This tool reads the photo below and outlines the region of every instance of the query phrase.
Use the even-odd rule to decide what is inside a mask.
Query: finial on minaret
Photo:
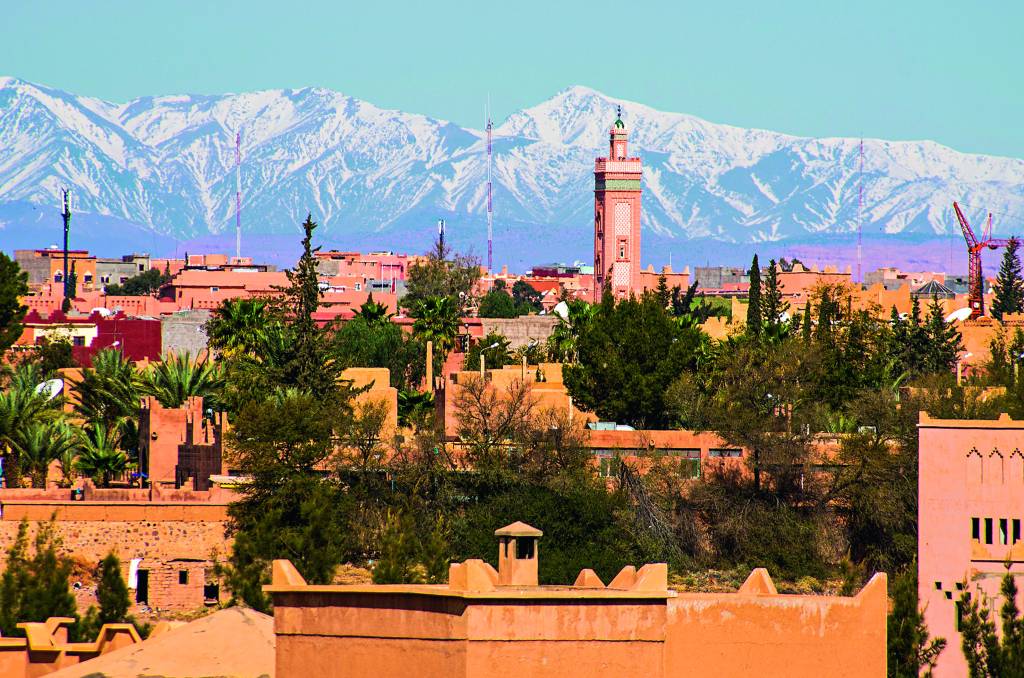
[[[622,108],[620,103],[618,106],[617,104],[617,118],[621,119],[622,115]]]

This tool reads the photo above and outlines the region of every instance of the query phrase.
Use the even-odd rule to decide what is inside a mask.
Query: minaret
[[[632,291],[640,291],[640,240],[642,164],[640,158],[630,158],[627,153],[628,131],[621,117],[621,106],[610,130],[610,145],[608,158],[600,157],[595,160],[594,267],[594,302],[600,301],[604,286],[608,283],[615,298],[627,297]]]

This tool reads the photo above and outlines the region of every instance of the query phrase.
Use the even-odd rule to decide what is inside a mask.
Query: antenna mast
[[[235,255],[236,259],[241,257],[241,199],[240,166],[241,156],[240,152],[241,134],[240,129],[236,134],[235,146],[236,174],[236,247]]]
[[[863,164],[864,160],[863,151],[863,138],[861,138],[859,145],[859,175],[858,198],[858,224],[857,247],[856,255],[857,257],[857,281],[863,283],[862,270],[862,238],[863,216]]]
[[[68,269],[69,259],[69,233],[71,216],[70,203],[70,190],[65,188],[62,192],[63,208],[62,212],[63,224],[63,276],[62,280],[63,284],[63,307],[69,306],[69,273]],[[62,310],[68,310],[66,307]]]
[[[488,271],[493,272],[493,262],[492,258],[493,246],[493,220],[492,197],[492,122],[490,117],[489,102],[488,98],[486,131],[487,139],[487,238],[487,265]]]

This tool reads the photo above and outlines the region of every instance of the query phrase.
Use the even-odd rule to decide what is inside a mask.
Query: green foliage
[[[260,355],[266,347],[270,336],[274,331],[280,329],[278,319],[272,316],[269,300],[260,298],[237,298],[224,300],[205,326],[210,348],[223,356],[231,356],[241,354],[254,357]]]
[[[558,315],[558,322],[548,340],[548,350],[552,360],[565,363],[577,363],[580,337],[587,333],[590,325],[597,311],[597,307],[582,300],[574,299],[566,302],[567,310],[565,316]]]
[[[27,307],[22,304],[20,298],[28,294],[27,272],[23,271],[18,264],[5,253],[0,252],[0,354],[5,353],[21,335],[22,329],[22,322],[27,311]]]
[[[77,361],[73,358],[72,343],[66,338],[57,336],[52,339],[44,338],[38,343],[33,360],[35,364],[39,365],[43,375],[48,376],[54,374],[57,370],[66,368],[77,367]]]
[[[919,606],[917,587],[916,562],[894,577],[891,592],[893,603],[888,615],[887,622],[888,667],[887,674],[888,678],[916,678],[921,675],[930,676],[940,654],[946,646],[946,640],[942,638],[931,638],[924,620],[923,610]]]
[[[425,583],[434,584],[447,582],[449,558],[448,529],[443,516],[431,521],[432,525],[429,529],[417,527],[414,514],[410,511],[398,511],[388,510],[385,515],[384,526],[379,539],[379,557],[373,567],[373,583],[378,584]]]
[[[563,379],[574,400],[583,408],[595,412],[603,419],[631,425],[638,428],[665,428],[672,422],[663,398],[666,390],[679,373],[695,368],[697,353],[706,338],[698,329],[677,323],[659,303],[656,296],[649,294],[639,299],[631,298],[615,302],[609,292],[584,331],[577,337],[578,363],[564,367]]]
[[[218,364],[209,362],[206,358],[195,360],[187,353],[169,356],[152,366],[144,375],[143,392],[155,396],[162,406],[168,408],[181,408],[189,398],[196,397],[205,398],[208,406],[221,391],[223,378]]]
[[[449,247],[438,239],[434,248],[424,259],[410,265],[407,272],[406,284],[407,292],[403,300],[403,305],[414,313],[417,308],[427,300],[433,298],[446,298],[450,300],[458,316],[467,313],[473,303],[472,290],[482,274],[478,259],[464,255],[453,255]]]
[[[486,369],[497,369],[517,362],[510,348],[510,341],[498,332],[491,331],[478,342],[472,345],[466,355],[463,369],[469,371],[479,370],[481,354],[484,356]]]
[[[24,636],[24,632],[15,626],[20,622],[41,622],[51,617],[68,617],[78,620],[75,600],[70,590],[69,579],[71,568],[71,561],[57,553],[60,543],[55,533],[55,518],[47,523],[39,525],[34,541],[34,552],[29,556],[28,522],[24,519],[20,524],[17,536],[7,552],[7,564],[0,581],[0,633],[4,636]]]
[[[128,468],[129,460],[124,451],[118,448],[116,435],[101,426],[87,428],[79,437],[79,451],[75,461],[75,470],[91,478],[101,487],[107,487],[115,477],[125,472]]]
[[[443,360],[454,347],[455,341],[459,331],[460,318],[458,307],[451,297],[429,297],[416,304],[413,310],[414,323],[412,333],[424,343],[432,341],[435,355]]]
[[[763,316],[761,300],[762,287],[761,284],[760,269],[756,253],[753,258],[751,266],[748,273],[749,283],[747,317],[747,321],[746,325],[748,334],[756,337],[760,335],[763,321]]]
[[[962,640],[962,651],[967,662],[969,678],[1016,678],[1024,675],[1024,621],[1016,603],[1018,591],[1015,578],[1007,563],[1007,571],[1001,582],[1000,592],[1003,602],[999,612],[1001,625],[1001,635],[997,630],[996,622],[992,617],[993,606],[983,593],[972,595],[966,584],[959,600],[962,613],[959,628]]]
[[[156,294],[162,286],[170,282],[171,278],[168,271],[162,272],[155,267],[131,277],[119,284],[115,283],[107,284],[104,289],[107,296],[147,296]]]
[[[788,312],[790,306],[788,302],[784,300],[782,288],[778,280],[778,268],[774,259],[771,259],[769,265],[764,285],[762,297],[759,301],[761,308],[763,326],[766,332],[776,335],[785,322],[783,318]]]
[[[29,475],[35,488],[45,488],[50,464],[62,458],[68,453],[76,450],[78,444],[77,431],[62,421],[43,421],[35,420],[19,432],[20,464],[21,470]]]
[[[1011,313],[1020,313],[1024,308],[1024,278],[1022,274],[1021,263],[1018,257],[1019,241],[1015,238],[1011,238],[1004,250],[999,271],[993,286],[994,298],[988,312],[995,318],[1001,320],[1004,314]]]
[[[425,373],[425,341],[420,337],[415,337],[404,331],[397,325],[382,317],[360,313],[340,327],[332,338],[333,350],[341,364],[347,367],[381,367],[390,369],[391,386],[397,388],[413,388],[419,385]]]
[[[524,280],[517,280],[512,287],[512,297],[520,309],[529,312],[539,312],[542,308],[542,295],[532,286]]]
[[[140,400],[143,394],[143,378],[132,363],[126,359],[123,354],[115,349],[105,349],[94,355],[92,368],[84,370],[79,381],[73,385],[79,398],[74,407],[75,413],[94,430],[102,429],[104,438],[111,446],[126,451],[132,459],[138,458],[138,417]]]
[[[96,595],[99,608],[91,606],[79,624],[78,637],[84,640],[95,640],[103,624],[134,623],[143,636],[147,635],[147,629],[138,623],[128,613],[132,603],[128,588],[122,575],[120,559],[110,551],[101,561],[98,568]]]

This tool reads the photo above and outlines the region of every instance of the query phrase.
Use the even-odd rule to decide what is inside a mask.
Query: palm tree
[[[209,362],[205,359],[194,362],[189,354],[185,354],[172,356],[156,364],[145,373],[144,378],[143,391],[156,397],[162,406],[169,408],[181,408],[190,397],[208,397],[218,395],[223,384],[221,371],[217,364]]]
[[[78,442],[74,429],[62,421],[44,422],[35,421],[19,434],[20,441],[21,469],[30,475],[33,487],[45,488],[50,464],[54,461],[60,460],[65,454],[74,450]]]
[[[129,461],[125,452],[118,448],[116,442],[117,434],[110,432],[102,426],[96,426],[84,430],[84,434],[79,435],[78,445],[79,451],[75,464],[76,470],[90,477],[102,487],[107,487],[115,476],[122,473],[127,469]]]
[[[372,326],[377,324],[390,322],[394,314],[390,313],[386,305],[374,301],[371,293],[365,303],[361,305],[360,309],[355,315],[356,318],[362,318],[367,325]]]
[[[554,328],[548,340],[549,348],[553,359],[564,362],[573,363],[577,360],[578,340],[595,315],[597,307],[584,301],[575,299],[567,302],[568,311],[565,316],[558,315],[559,322]]]
[[[254,356],[259,355],[273,325],[277,324],[272,320],[270,302],[265,298],[237,298],[224,301],[206,326],[206,330],[210,347],[223,355],[247,354]]]
[[[61,414],[58,408],[44,395],[36,393],[34,388],[18,385],[0,393],[0,451],[3,455],[5,466],[4,472],[9,486],[16,486],[20,480],[21,458],[24,452],[23,443],[23,436],[34,424],[53,421]]]
[[[417,305],[413,327],[414,334],[420,337],[425,341],[432,341],[436,352],[444,357],[454,346],[455,339],[458,333],[460,319],[457,307],[450,297],[428,297]]]
[[[138,449],[138,419],[143,382],[142,377],[131,362],[125,359],[122,353],[114,349],[104,349],[93,358],[93,368],[83,371],[81,379],[75,385],[78,401],[74,406],[75,413],[92,427],[102,428],[115,438],[119,448],[134,452]]]

